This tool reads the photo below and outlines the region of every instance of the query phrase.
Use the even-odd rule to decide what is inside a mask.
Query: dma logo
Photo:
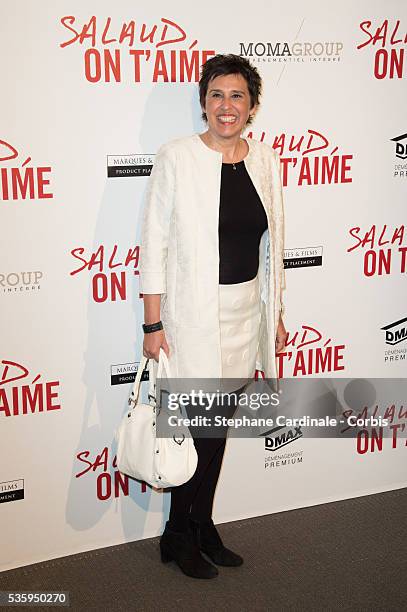
[[[297,440],[303,436],[302,432],[301,427],[295,427],[279,426],[281,427],[276,427],[260,435],[265,437],[265,451],[275,451],[279,450],[283,447]]]
[[[404,341],[407,340],[407,317],[389,324],[381,328],[381,329],[385,331],[385,340],[387,344],[392,346]]]

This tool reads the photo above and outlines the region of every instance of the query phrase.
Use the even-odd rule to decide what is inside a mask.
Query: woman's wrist
[[[153,323],[143,323],[142,326],[144,333],[152,333],[163,329],[163,325],[161,320]]]

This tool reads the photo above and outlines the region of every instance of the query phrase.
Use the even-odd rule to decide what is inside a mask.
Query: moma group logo
[[[322,266],[323,246],[317,246],[315,247],[306,247],[291,249],[285,249],[284,254],[284,265],[285,269],[304,267]]]
[[[72,15],[61,17],[60,22],[66,37],[60,44],[60,48],[64,49],[75,44],[83,48],[83,74],[88,83],[153,82],[190,82],[195,83],[199,81],[200,66],[216,53],[213,49],[198,49],[198,40],[188,35],[184,28],[173,20],[163,17],[155,23],[146,23],[139,19],[118,22],[110,17],[103,19],[92,16],[89,20],[84,22]]]
[[[133,155],[107,155],[107,174],[108,178],[138,177],[143,176],[150,176],[153,165],[155,154],[135,154]]]
[[[132,382],[134,383],[140,364],[140,362],[134,362],[136,363],[131,363],[111,365],[111,385],[117,385],[126,384]],[[149,381],[148,371],[146,368],[142,374],[141,381]]]
[[[403,163],[395,163],[393,177],[407,178],[407,133],[404,134],[391,139],[391,141],[395,143],[395,156]]]
[[[4,202],[35,200],[53,198],[53,194],[50,190],[50,180],[51,166],[38,166],[32,165],[30,156],[23,155],[20,161],[18,151],[14,146],[3,140],[0,140],[0,200]]]
[[[367,20],[360,23],[359,27],[363,35],[364,40],[356,46],[357,50],[370,48],[373,49],[373,74],[376,79],[400,79],[406,76],[406,53],[407,35],[403,30],[400,20],[392,20],[386,19],[379,23]]]
[[[125,301],[132,290],[130,286],[134,275],[139,275],[139,261],[140,249],[139,245],[129,248],[125,251],[119,252],[119,248],[117,244],[111,248],[104,245],[99,245],[96,250],[87,254],[85,247],[77,247],[71,250],[71,254],[74,258],[80,264],[70,272],[71,276],[81,273],[89,273],[91,276],[91,287],[92,297],[95,302],[100,303],[108,301]]]
[[[280,154],[282,174],[282,180],[283,186],[287,186],[293,175],[294,184],[301,186],[350,183],[353,181],[352,174],[352,166],[353,154],[339,153],[337,144],[330,142],[328,136],[309,127],[305,133],[295,134],[282,133],[275,136],[269,144]],[[266,132],[262,131],[256,138],[262,142],[267,140]],[[255,137],[252,131],[246,135],[250,138]]]
[[[4,417],[21,416],[31,414],[36,414],[49,411],[60,410],[62,407],[59,401],[59,390],[60,380],[44,381],[40,380],[41,374],[31,373],[28,368],[22,364],[10,360],[2,359],[0,362],[0,419]]]
[[[24,499],[24,479],[19,479],[11,481],[0,482],[0,504],[14,501]]]
[[[391,227],[386,224],[379,226],[375,224],[365,230],[360,227],[354,227],[348,230],[354,241],[353,245],[347,249],[348,253],[356,251],[358,249],[363,253],[362,260],[363,274],[368,277],[394,274],[405,274],[407,261],[407,247],[405,237],[405,225]]]
[[[340,62],[343,45],[342,41],[304,41],[300,42],[276,41],[251,41],[249,42],[239,42],[240,46],[239,55],[249,59],[253,62],[262,62],[275,63],[288,62],[292,63],[319,62]]]
[[[37,270],[35,271],[28,271],[16,272],[0,273],[0,289],[3,294],[11,294],[36,291],[41,290],[41,285],[40,281],[43,277],[43,273]]]

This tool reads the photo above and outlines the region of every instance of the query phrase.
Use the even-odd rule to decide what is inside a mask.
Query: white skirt
[[[219,285],[219,311],[221,342],[222,368],[222,385],[234,390],[243,385],[254,377],[256,364],[256,358],[259,342],[259,331],[261,315],[261,306],[258,275],[253,279],[242,283]],[[240,381],[229,381],[224,379],[240,379]]]

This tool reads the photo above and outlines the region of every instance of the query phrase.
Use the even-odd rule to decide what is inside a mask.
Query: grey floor
[[[67,557],[0,573],[0,590],[64,590],[70,592],[71,610],[176,611],[309,611],[407,611],[407,488],[399,490],[218,525],[224,543],[244,556],[244,565],[238,568],[220,568],[219,576],[211,580],[199,580],[185,577],[174,563],[162,564],[159,558],[158,545],[159,537]]]

